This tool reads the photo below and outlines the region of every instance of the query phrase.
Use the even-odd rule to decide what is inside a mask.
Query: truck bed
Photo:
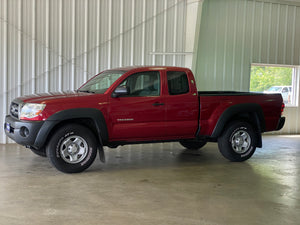
[[[258,95],[265,95],[267,94],[256,92],[247,92],[231,91],[199,91],[198,93],[199,97],[200,95],[203,96],[236,96],[245,95],[249,96]]]
[[[261,112],[262,121],[265,125],[263,127],[262,132],[276,130],[278,118],[280,118],[282,98],[281,94],[271,94],[252,92],[223,91],[222,91],[200,91],[198,93],[200,105],[200,123],[202,126],[200,133],[200,135],[212,135],[214,129],[219,119],[224,112],[230,108],[232,112],[230,114],[234,118],[238,118],[234,113],[237,109],[240,113],[242,111],[246,113],[257,112]]]

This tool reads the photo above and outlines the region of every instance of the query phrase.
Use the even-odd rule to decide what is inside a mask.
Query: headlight
[[[46,105],[44,104],[28,103],[26,103],[22,108],[20,114],[20,119],[32,119],[40,115],[40,114],[44,109]]]

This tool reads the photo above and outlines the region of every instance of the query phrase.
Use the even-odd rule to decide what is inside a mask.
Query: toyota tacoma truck
[[[72,92],[40,94],[16,98],[11,102],[9,115],[5,118],[4,128],[6,135],[19,144],[29,148],[38,155],[48,157],[52,165],[62,172],[69,173],[82,172],[92,164],[99,150],[100,159],[104,161],[104,155],[103,146],[114,148],[120,145],[140,143],[147,143],[177,141],[184,147],[190,149],[198,149],[202,147],[208,142],[217,142],[221,154],[230,161],[244,161],[250,158],[258,147],[262,147],[262,133],[282,129],[286,119],[282,115],[284,104],[281,94],[271,94],[225,91],[198,92],[193,74],[188,68],[152,66],[150,67],[130,67],[107,70],[100,73],[89,80],[77,90]]]

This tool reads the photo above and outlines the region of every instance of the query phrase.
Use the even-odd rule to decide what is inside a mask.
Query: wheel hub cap
[[[60,154],[62,158],[65,162],[73,164],[80,163],[86,156],[88,152],[88,145],[86,141],[81,137],[76,135],[68,137],[65,139],[64,139],[61,145],[60,150]]]
[[[243,144],[243,139],[241,137],[237,137],[239,138],[236,138],[235,142],[236,146],[242,146]]]
[[[242,154],[248,151],[248,150],[251,145],[251,138],[249,134],[244,130],[240,130],[236,132],[235,132],[232,137],[231,142],[232,147],[235,152],[239,154]]]
[[[68,153],[72,154],[76,154],[78,152],[79,148],[80,147],[76,144],[70,144],[72,145],[68,146]]]

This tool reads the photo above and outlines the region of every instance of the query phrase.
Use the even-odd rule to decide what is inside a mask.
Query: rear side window
[[[177,71],[168,71],[167,74],[168,86],[169,94],[172,95],[177,95],[184,94],[189,92],[189,85],[187,76],[185,72]]]

